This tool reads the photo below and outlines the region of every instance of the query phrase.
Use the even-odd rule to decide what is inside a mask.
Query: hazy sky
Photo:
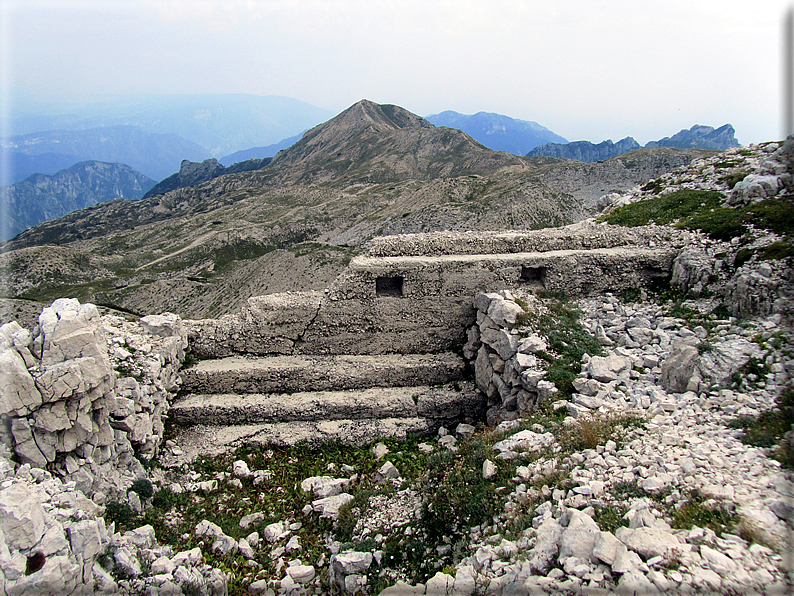
[[[571,140],[634,137],[642,144],[696,124],[716,126],[731,122],[742,144],[780,138],[782,131],[782,20],[791,2],[776,0],[388,0],[2,0],[2,88],[5,94],[26,93],[54,99],[96,93],[244,93],[288,96],[338,112],[362,98],[400,105],[422,116],[449,109],[464,113],[488,111],[537,122]]]

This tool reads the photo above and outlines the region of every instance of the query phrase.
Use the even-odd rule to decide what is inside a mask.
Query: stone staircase
[[[381,437],[403,437],[409,433],[426,434],[435,432],[439,426],[482,419],[485,406],[471,381],[465,380],[465,361],[454,353],[435,354],[333,355],[272,356],[268,357],[238,356],[202,361],[180,372],[183,382],[180,395],[171,407],[170,415],[178,434],[177,444],[188,457],[221,452],[240,445],[292,445],[301,441],[317,444],[334,441],[360,446]]]

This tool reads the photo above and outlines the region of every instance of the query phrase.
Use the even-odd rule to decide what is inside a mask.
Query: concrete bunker
[[[222,357],[237,354],[267,355],[284,354],[399,354],[444,352],[466,340],[466,330],[477,317],[471,297],[517,285],[529,289],[562,292],[572,298],[641,287],[654,280],[669,277],[674,258],[690,240],[684,232],[671,232],[673,242],[654,236],[649,239],[634,230],[608,230],[598,227],[558,232],[548,243],[544,231],[499,236],[459,234],[428,238],[445,241],[429,255],[422,254],[425,243],[411,235],[380,240],[389,243],[387,251],[375,243],[371,255],[357,256],[327,290],[276,294],[251,298],[243,312],[221,318],[187,322],[192,352],[205,357]],[[581,249],[607,230],[609,234],[598,242],[606,247]],[[380,256],[383,252],[400,253],[410,254]],[[471,240],[481,241],[474,247],[469,246]]]

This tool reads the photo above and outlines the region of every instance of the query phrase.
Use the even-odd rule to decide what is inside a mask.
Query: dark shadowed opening
[[[380,277],[376,278],[376,295],[379,297],[403,297],[403,284],[404,278],[401,276],[396,276],[394,277]]]
[[[546,267],[532,267],[522,266],[521,271],[520,282],[534,286],[538,286],[545,289],[546,275]]]

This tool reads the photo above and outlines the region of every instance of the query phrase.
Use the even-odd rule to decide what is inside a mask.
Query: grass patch
[[[644,200],[620,207],[598,219],[615,225],[634,227],[652,224],[666,225],[673,224],[686,229],[700,230],[715,239],[726,241],[742,236],[747,233],[750,224],[757,228],[770,230],[778,234],[789,237],[794,229],[794,198],[790,197],[767,199],[751,205],[734,208],[720,207],[724,195],[715,191],[691,190],[679,190],[662,196]],[[783,246],[776,248],[775,254],[783,255],[768,258],[783,258],[792,254],[790,242],[785,242]]]
[[[629,227],[648,225],[652,223],[663,225],[677,221],[699,212],[703,209],[718,208],[724,196],[720,192],[712,191],[680,190],[658,197],[641,201],[620,207],[600,219],[614,225]]]
[[[672,529],[690,529],[695,526],[710,529],[719,535],[734,528],[739,520],[738,515],[728,509],[721,503],[717,501],[704,499],[699,493],[694,492],[689,495],[689,499],[673,511],[672,518]]]
[[[737,217],[737,210],[730,208],[714,207],[707,210],[706,209],[685,218],[679,223],[679,227],[683,227],[688,229],[699,230],[707,234],[712,238],[716,240],[729,241],[734,238],[740,237],[747,233],[748,229],[741,219]]]
[[[547,312],[540,315],[537,319],[538,332],[548,340],[549,352],[537,354],[547,363],[547,374],[545,379],[555,384],[562,396],[571,396],[574,392],[573,381],[580,371],[582,358],[586,352],[591,356],[603,354],[600,344],[579,322],[581,313],[571,305],[566,296],[558,293],[540,292],[539,296],[544,302]]]
[[[778,234],[790,237],[794,229],[794,196],[789,196],[775,199],[768,199],[743,208],[737,209],[742,215],[743,220],[763,229],[768,229]]]
[[[791,430],[794,419],[794,387],[790,387],[775,400],[774,408],[761,413],[757,418],[743,417],[736,418],[730,422],[728,426],[742,431],[740,439],[743,443],[757,447],[770,448],[778,447],[772,451],[772,455],[787,467],[794,468],[794,449],[788,442],[782,442],[784,435]]]

